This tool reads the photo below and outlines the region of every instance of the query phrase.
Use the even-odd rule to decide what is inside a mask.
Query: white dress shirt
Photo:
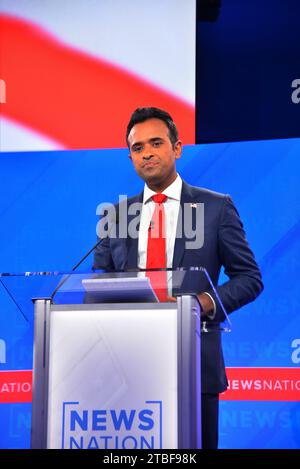
[[[179,211],[182,186],[182,180],[178,174],[177,175],[176,180],[161,193],[168,197],[164,203],[165,217],[166,243],[166,264],[167,268],[172,268],[174,250],[176,234],[178,215]],[[143,198],[143,203],[140,222],[138,245],[138,266],[141,270],[146,268],[147,256],[148,230],[155,208],[155,202],[150,198],[157,193],[153,191],[145,184]]]

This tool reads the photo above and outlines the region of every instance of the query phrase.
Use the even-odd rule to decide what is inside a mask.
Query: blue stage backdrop
[[[220,448],[300,448],[300,345],[299,290],[298,281],[300,262],[300,158],[300,139],[283,140],[188,146],[178,164],[178,170],[183,178],[193,184],[231,194],[243,219],[249,240],[262,270],[265,288],[258,300],[232,315],[233,331],[223,337],[226,364],[231,387],[222,397],[220,412]],[[2,154],[0,158],[0,272],[68,271],[96,241],[96,207],[102,201],[117,201],[119,193],[131,195],[142,189],[142,183],[135,174],[126,149],[111,150],[73,151]],[[29,448],[31,420],[30,389],[22,384],[30,382],[32,365],[32,313],[25,318],[9,299],[5,290],[0,284],[0,448]],[[14,376],[19,387],[6,384]],[[80,269],[84,270],[91,265],[91,258]]]

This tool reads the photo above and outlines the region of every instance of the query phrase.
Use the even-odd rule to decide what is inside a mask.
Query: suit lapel
[[[127,255],[126,268],[129,269],[136,269],[137,267],[138,253],[138,237],[136,238],[131,238],[128,233],[127,240]],[[141,212],[139,212],[139,214],[128,215],[128,226],[135,218],[135,224],[137,223],[138,229],[139,227]],[[136,203],[142,203],[143,201],[143,192],[137,196],[130,201],[130,205],[128,205],[128,209],[131,204]]]
[[[191,186],[183,181],[182,184],[181,200],[180,201],[181,211],[179,214],[177,225],[177,229],[174,250],[173,259],[173,263],[172,265],[173,269],[177,268],[181,265],[183,258],[187,239],[185,234],[184,227],[184,204],[189,203],[191,204],[195,202],[192,192],[192,186]]]

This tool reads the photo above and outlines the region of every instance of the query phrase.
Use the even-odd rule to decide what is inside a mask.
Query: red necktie
[[[155,207],[148,231],[147,258],[146,269],[166,269],[166,248],[165,225],[165,213],[163,203],[167,198],[167,196],[163,194],[157,194],[151,197],[155,203]],[[167,282],[166,271],[160,271],[156,272],[148,272],[147,275],[158,298],[161,302],[167,300]]]

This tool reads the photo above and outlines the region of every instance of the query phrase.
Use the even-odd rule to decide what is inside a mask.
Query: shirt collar
[[[165,194],[168,198],[180,201],[181,196],[182,184],[182,180],[178,173],[177,176],[175,180],[161,193]],[[156,192],[152,191],[145,183],[143,197],[143,204],[147,203]]]

